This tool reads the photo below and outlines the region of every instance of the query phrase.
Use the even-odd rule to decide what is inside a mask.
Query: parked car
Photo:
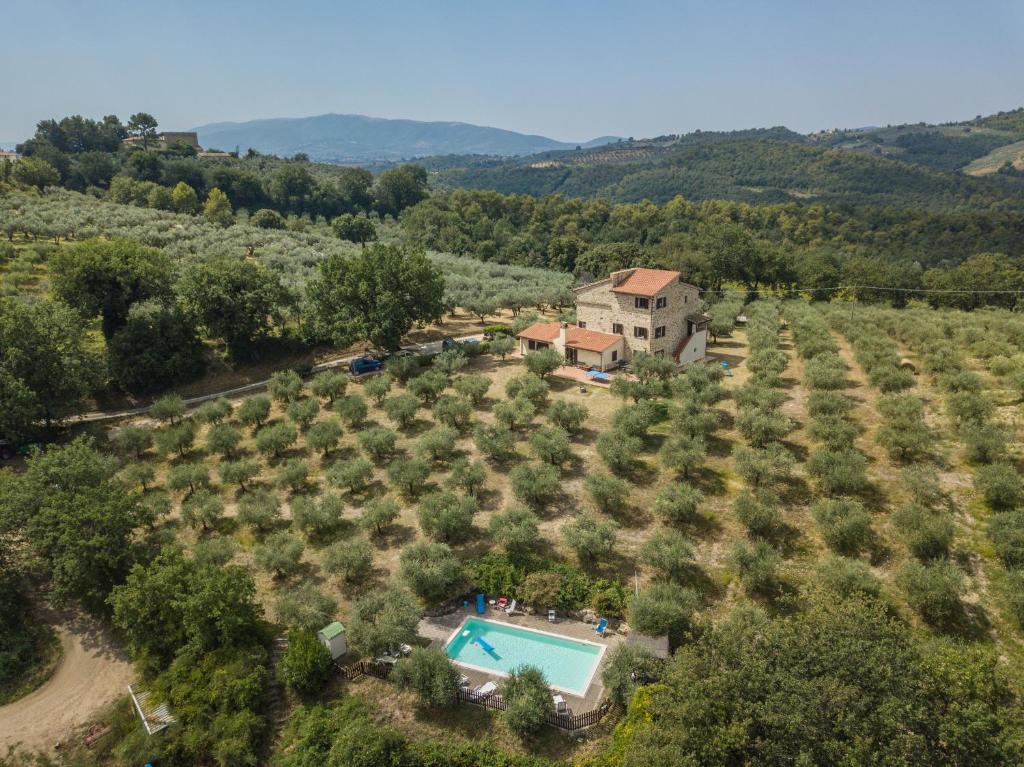
[[[457,348],[479,344],[479,339],[471,338],[464,341],[459,341],[451,337],[447,337],[442,340],[442,350],[446,351]]]
[[[383,367],[383,363],[374,357],[366,356],[354,358],[349,364],[349,370],[352,375],[360,375],[380,371]]]

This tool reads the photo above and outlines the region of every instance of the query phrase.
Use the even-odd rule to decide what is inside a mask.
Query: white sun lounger
[[[473,696],[475,699],[482,700],[488,698],[496,692],[498,688],[494,682],[489,681],[473,690]]]
[[[504,610],[507,615],[512,615],[517,607],[517,600],[513,599],[510,605]]]

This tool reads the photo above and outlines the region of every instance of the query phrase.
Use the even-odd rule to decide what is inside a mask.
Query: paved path
[[[50,754],[57,740],[66,740],[73,730],[93,720],[102,709],[121,696],[127,695],[127,684],[133,679],[133,671],[126,657],[97,623],[82,614],[70,612],[60,616],[60,622],[56,627],[62,644],[63,657],[52,677],[32,693],[10,704],[0,707],[0,755],[16,744],[27,750],[39,750]]]
[[[114,411],[99,411],[70,416],[66,419],[66,423],[86,423],[113,420],[143,414],[149,411],[151,405],[137,408]],[[261,389],[270,384],[268,379],[229,389],[183,400],[190,407],[222,397],[231,397]],[[435,354],[440,352],[443,342],[439,340],[421,344],[412,344],[401,348],[417,354]],[[315,373],[339,367],[347,366],[350,361],[359,355],[349,355],[313,365],[311,372]],[[455,340],[482,339],[481,333],[464,336],[460,336]]]

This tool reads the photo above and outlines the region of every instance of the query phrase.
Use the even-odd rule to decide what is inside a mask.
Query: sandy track
[[[62,643],[63,659],[51,678],[38,689],[21,699],[0,708],[0,754],[18,743],[24,750],[40,750],[51,754],[55,741],[67,739],[72,730],[92,720],[101,709],[119,697],[127,694],[126,687],[134,675],[127,659],[95,621],[79,613],[69,612],[53,616]]]

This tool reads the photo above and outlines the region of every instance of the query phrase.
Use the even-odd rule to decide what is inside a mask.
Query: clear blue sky
[[[941,122],[1024,105],[1024,2],[1013,0],[850,2],[795,0],[713,2],[482,0],[228,2],[42,0],[5,4],[0,16],[4,44],[0,48],[0,140],[25,139],[38,119],[75,113],[96,116],[151,111],[165,129],[184,129],[208,122],[337,112],[432,120],[458,120],[579,141],[606,134],[638,137],[695,130],[785,125],[800,131],[924,120]]]

